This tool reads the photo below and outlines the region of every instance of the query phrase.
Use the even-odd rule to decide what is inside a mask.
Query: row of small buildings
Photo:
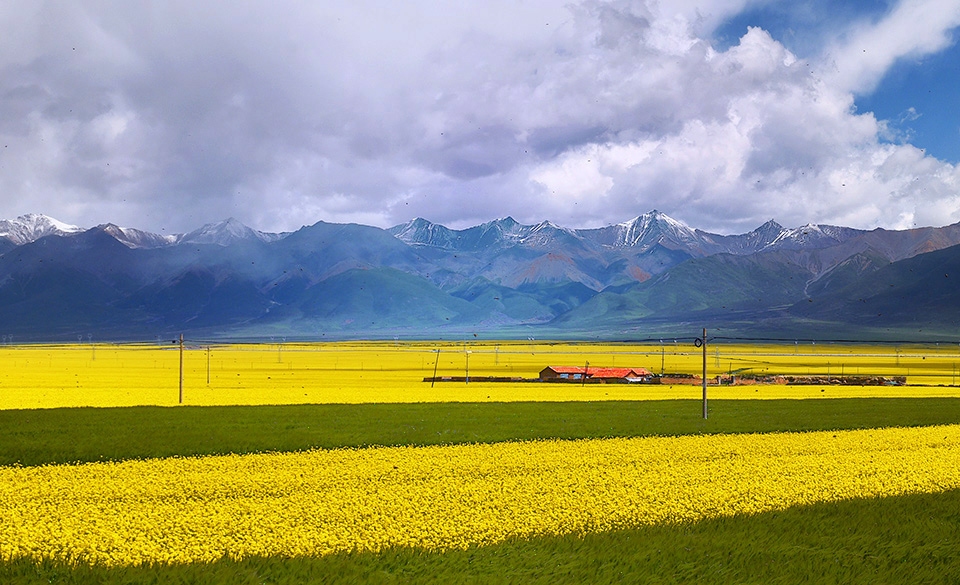
[[[540,371],[539,380],[551,382],[636,383],[649,383],[671,385],[701,385],[703,380],[700,376],[685,374],[665,374],[657,375],[644,368],[589,367],[565,366],[549,366]],[[868,386],[905,385],[906,377],[857,376],[781,375],[743,375],[721,374],[713,378],[708,378],[707,383],[713,385],[751,385],[755,384],[778,385],[847,385]]]
[[[672,385],[702,385],[703,379],[699,376],[690,374],[672,373],[656,375],[645,368],[637,367],[548,366],[539,372],[539,378],[501,377],[491,377],[441,376],[424,378],[424,382],[545,382],[568,383],[638,383]],[[853,385],[865,386],[905,385],[906,377],[854,376],[832,376],[750,375],[721,374],[715,377],[706,379],[709,385],[751,385],[755,384],[776,385]]]

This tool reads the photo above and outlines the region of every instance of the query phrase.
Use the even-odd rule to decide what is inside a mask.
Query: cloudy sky
[[[458,228],[509,215],[528,224],[546,219],[574,228],[621,222],[655,208],[694,226],[727,234],[746,231],[772,218],[787,226],[826,222],[864,228],[942,225],[960,221],[960,0],[771,1],[729,0],[612,0],[342,1],[263,2],[191,0],[88,2],[6,0],[0,11],[0,219],[37,211],[85,227],[108,221],[163,233],[183,231],[231,216],[264,231],[290,230],[320,220],[390,226],[418,216]]]

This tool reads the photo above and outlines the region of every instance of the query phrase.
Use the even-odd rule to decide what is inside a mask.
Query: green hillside
[[[804,285],[812,276],[810,272],[775,253],[750,256],[736,256],[723,254],[687,261],[648,281],[635,285],[621,293],[608,292],[600,294],[558,319],[556,323],[575,327],[590,324],[622,323],[651,317],[683,319],[705,314],[712,320],[735,316],[739,311],[767,309],[795,302],[803,296]]]
[[[849,285],[819,297],[814,297],[791,308],[792,314],[811,318],[861,324],[934,324],[942,328],[960,323],[960,245],[892,263],[853,281]]]
[[[306,290],[296,303],[297,314],[290,316],[314,322],[321,322],[342,328],[357,328],[376,327],[378,323],[387,323],[391,326],[405,326],[416,327],[444,325],[475,317],[477,309],[467,301],[448,295],[424,278],[389,268],[352,269],[317,283]]]

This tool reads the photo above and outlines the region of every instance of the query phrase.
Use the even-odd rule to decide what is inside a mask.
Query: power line
[[[903,345],[907,344],[918,345],[955,344],[960,345],[960,340],[956,339],[952,340],[939,339],[916,340],[902,339],[898,340],[884,339],[880,340],[860,339],[805,338],[759,337],[721,336],[711,338],[715,340],[732,341],[786,343],[794,343],[798,342],[809,343],[835,343],[869,345]]]

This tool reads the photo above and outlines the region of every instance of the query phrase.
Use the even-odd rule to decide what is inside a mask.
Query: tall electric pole
[[[702,384],[703,406],[703,419],[707,419],[708,412],[707,409],[707,348],[706,329],[703,327],[702,334]]]
[[[184,371],[184,359],[183,336],[182,332],[179,337],[179,361],[180,365],[179,370],[179,403],[182,404],[183,402],[183,393]]]

